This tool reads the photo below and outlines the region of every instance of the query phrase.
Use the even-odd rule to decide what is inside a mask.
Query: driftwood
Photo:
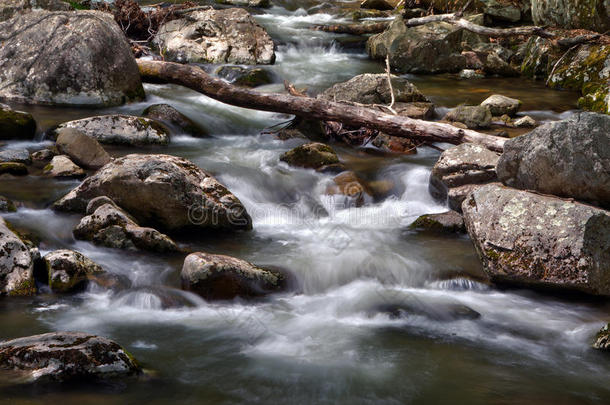
[[[491,37],[508,37],[522,35],[533,35],[545,38],[555,38],[554,34],[545,30],[544,28],[536,26],[528,26],[509,28],[497,28],[487,27],[472,23],[462,17],[462,12],[445,14],[433,15],[422,17],[413,18],[403,21],[407,27],[413,27],[427,24],[433,22],[446,22],[460,27],[474,33]],[[354,24],[340,25],[314,26],[313,29],[318,30],[337,33],[345,33],[359,35],[383,32],[389,26],[389,22],[383,22],[372,24]]]
[[[389,26],[390,22],[384,21],[385,22],[362,24],[349,24],[327,25],[316,25],[312,27],[312,29],[327,32],[356,35],[374,34],[382,32]]]
[[[496,151],[501,151],[506,139],[465,129],[461,129],[448,124],[425,121],[387,114],[365,107],[352,105],[315,98],[275,93],[263,93],[231,85],[209,75],[199,67],[169,62],[137,60],[142,79],[146,81],[178,84],[199,92],[207,96],[227,104],[250,109],[290,114],[310,119],[338,122],[354,127],[365,127],[396,136],[409,138],[422,142],[445,142],[456,144],[467,142],[477,143]]]

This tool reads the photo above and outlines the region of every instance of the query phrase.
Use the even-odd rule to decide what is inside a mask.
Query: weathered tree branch
[[[423,25],[432,22],[446,22],[458,26],[474,33],[492,37],[507,37],[521,35],[534,35],[546,38],[553,38],[554,34],[549,32],[538,26],[528,26],[508,28],[495,28],[482,26],[471,22],[465,19],[460,17],[460,13],[451,13],[449,14],[432,15],[423,17],[413,18],[405,21],[406,27],[413,27]]]
[[[449,124],[430,122],[382,113],[373,109],[308,97],[297,97],[292,95],[275,93],[263,93],[231,85],[219,79],[212,77],[199,67],[159,61],[137,60],[142,78],[146,81],[171,83],[184,86],[224,103],[244,108],[297,115],[309,119],[340,122],[353,127],[364,127],[381,131],[390,135],[409,138],[429,143],[434,142],[445,142],[456,144],[467,142],[477,143],[500,152],[506,139],[465,129],[460,129]]]
[[[546,38],[555,38],[554,34],[545,30],[543,27],[533,26],[528,26],[508,28],[495,28],[482,26],[471,22],[461,17],[462,12],[446,14],[432,15],[422,17],[413,18],[403,21],[407,27],[413,27],[423,25],[434,22],[446,22],[458,26],[474,33],[491,37],[507,37],[521,35],[534,35]],[[311,27],[314,29],[329,32],[359,35],[383,32],[390,24],[388,21],[379,23],[369,24],[323,25]]]
[[[327,32],[349,34],[353,35],[357,35],[374,34],[382,32],[389,26],[390,22],[388,20],[383,22],[364,24],[349,24],[327,25],[316,25],[312,27],[312,29]]]

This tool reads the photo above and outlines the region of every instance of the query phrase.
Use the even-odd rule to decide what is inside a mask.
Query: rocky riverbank
[[[306,21],[299,29],[314,33],[307,17],[323,14],[366,27],[369,17],[385,23],[382,32],[335,38],[380,62],[372,71],[334,79],[332,84],[306,89],[291,84],[269,66],[286,64],[293,45],[285,38],[278,42],[273,26],[260,24],[267,2],[234,2],[142,7],[132,2],[69,3],[59,2],[7,2],[0,4],[0,100],[0,138],[9,145],[0,152],[0,186],[13,198],[0,199],[0,299],[3,303],[52,302],[63,310],[111,303],[100,322],[123,307],[158,310],[154,317],[181,316],[189,310],[272,311],[264,320],[249,316],[231,325],[240,331],[262,323],[265,331],[246,337],[250,346],[278,335],[292,342],[297,322],[269,331],[275,321],[303,317],[310,328],[325,316],[305,311],[327,307],[345,323],[407,322],[411,331],[423,320],[471,340],[467,325],[489,325],[516,340],[527,334],[499,319],[475,298],[457,294],[518,288],[533,294],[549,292],[559,300],[577,293],[577,304],[599,299],[602,316],[589,320],[577,350],[584,350],[583,340],[601,350],[608,350],[607,326],[595,336],[591,332],[609,321],[604,306],[610,294],[610,41],[606,35],[608,11],[599,1],[587,15],[577,6],[560,1],[390,2],[316,4],[296,15]],[[174,107],[158,94],[170,86],[142,83],[135,57],[192,64],[236,86],[336,102],[393,115],[502,137],[502,152],[469,142],[455,146],[392,135],[370,128],[277,114],[264,116],[266,130],[239,137],[222,131],[247,110],[238,110],[229,120],[216,111],[202,117],[186,108],[197,96],[187,92]],[[124,347],[139,341],[108,327],[70,333],[71,326],[96,325],[95,314],[89,324],[69,321],[42,328],[20,328],[33,336],[15,338],[14,332],[0,335],[0,377],[10,374],[10,385],[104,380],[133,382],[144,370],[127,349],[101,335],[125,339]],[[423,88],[419,74],[442,75],[455,83],[498,78],[543,80],[549,89],[579,91],[578,110],[549,119],[510,94],[488,93],[475,102],[445,106]],[[545,35],[492,36],[475,32],[470,25],[501,30],[536,25],[545,26]],[[411,19],[458,12],[467,25],[448,20],[416,25]],[[140,266],[153,268],[161,262],[164,267],[144,282]],[[454,253],[445,275],[432,270]],[[46,107],[60,116],[48,121],[37,116]],[[23,224],[23,216],[41,214],[46,218]],[[49,225],[44,231],[32,234],[33,222]],[[306,333],[333,329],[321,324]],[[149,366],[146,350],[136,356]],[[162,331],[180,340],[181,331]],[[163,360],[150,365],[163,373]],[[479,259],[462,265],[469,253]],[[348,301],[327,303],[337,295]],[[430,254],[428,244],[441,245]],[[433,296],[418,297],[423,289]]]

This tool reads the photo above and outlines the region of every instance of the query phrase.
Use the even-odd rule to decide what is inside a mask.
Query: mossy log
[[[390,135],[414,139],[424,143],[443,142],[454,144],[468,142],[480,144],[492,150],[502,151],[506,139],[470,130],[458,128],[448,124],[425,121],[387,114],[367,107],[329,101],[318,98],[304,97],[275,93],[264,93],[231,85],[220,79],[214,78],[197,66],[158,61],[139,60],[137,61],[143,81],[169,83],[181,85],[227,104],[250,109],[290,114],[310,119],[318,119],[323,121],[340,122],[349,126],[375,129]]]

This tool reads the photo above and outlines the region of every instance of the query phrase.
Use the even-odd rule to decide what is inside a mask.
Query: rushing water
[[[281,141],[260,131],[290,117],[225,106],[190,90],[168,85],[146,85],[147,101],[100,112],[140,113],[148,104],[167,101],[208,129],[213,137],[200,139],[176,135],[169,147],[144,149],[186,157],[213,174],[240,198],[254,219],[254,232],[231,235],[203,235],[177,240],[189,249],[233,255],[258,263],[284,267],[294,272],[300,292],[273,296],[264,301],[207,303],[195,295],[178,290],[182,257],[112,250],[73,240],[71,230],[80,217],[55,213],[46,207],[78,183],[35,178],[0,178],[0,193],[24,203],[17,213],[5,215],[13,223],[38,235],[42,254],[60,247],[78,250],[102,265],[106,270],[126,276],[133,287],[116,293],[94,288],[77,296],[61,297],[43,293],[33,299],[0,299],[0,337],[9,338],[56,330],[78,330],[104,335],[122,344],[150,370],[146,378],[96,385],[26,389],[0,386],[0,397],[19,403],[283,403],[562,403],[610,402],[610,367],[607,357],[588,349],[593,335],[610,315],[607,303],[562,299],[527,291],[497,289],[481,282],[481,266],[467,237],[432,237],[412,232],[406,227],[420,214],[445,211],[446,207],[432,200],[427,191],[429,171],[440,152],[423,148],[414,156],[383,156],[335,145],[342,160],[367,180],[392,181],[391,195],[360,208],[347,207],[323,193],[333,176],[288,167],[278,160],[280,154],[303,141]],[[336,17],[326,14],[309,14],[292,3],[256,17],[279,43],[274,73],[314,92],[360,73],[381,71],[379,64],[369,61],[363,51],[342,47],[339,36],[307,30],[309,24],[329,22]],[[462,81],[450,76],[410,78],[442,108],[466,101],[478,103],[494,91],[523,99],[525,108],[540,120],[554,120],[570,114],[576,95],[551,91],[536,83],[514,79],[489,79]],[[23,107],[36,115],[41,131],[62,121],[101,113],[94,111]],[[45,144],[35,141],[5,146],[39,148]],[[134,150],[110,149],[115,156]],[[279,91],[281,83],[265,88]]]

